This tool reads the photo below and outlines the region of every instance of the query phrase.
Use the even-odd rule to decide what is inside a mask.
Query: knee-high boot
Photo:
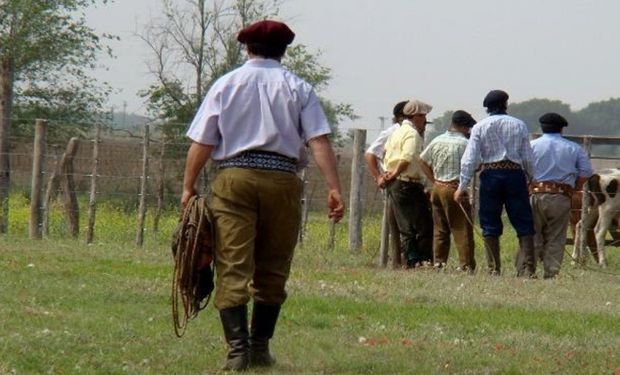
[[[253,310],[251,323],[250,346],[250,366],[255,367],[265,367],[275,365],[275,360],[269,350],[269,341],[273,336],[280,310],[280,305],[268,305],[255,302]]]
[[[501,271],[500,246],[498,237],[484,237],[484,241],[487,260],[489,274],[494,275],[500,275]]]
[[[516,263],[517,269],[517,277],[523,277],[530,278],[535,277],[536,271],[536,263],[534,243],[534,237],[531,235],[519,237],[519,251],[517,255],[517,259]]]
[[[219,312],[224,331],[225,336],[229,349],[223,370],[227,370],[242,371],[248,368],[249,364],[249,339],[247,315],[247,305],[242,305],[220,310]]]

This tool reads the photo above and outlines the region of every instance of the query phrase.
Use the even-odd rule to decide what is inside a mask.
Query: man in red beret
[[[329,140],[330,126],[312,86],[282,66],[280,61],[295,35],[285,24],[274,21],[260,21],[245,28],[238,35],[238,41],[246,45],[249,59],[245,64],[220,78],[210,88],[187,133],[193,142],[188,152],[182,200],[184,206],[195,193],[195,184],[198,174],[210,158],[219,170],[211,186],[212,194],[210,202],[214,227],[216,281],[214,303],[219,312],[229,349],[224,370],[244,370],[250,367],[274,365],[275,361],[269,351],[268,343],[273,336],[280,309],[286,298],[285,284],[288,278],[301,220],[301,199],[302,183],[296,173],[304,166],[305,146],[309,146],[328,187],[328,217],[338,222],[345,212],[334,153]],[[247,305],[251,298],[254,302],[250,330],[248,328]]]

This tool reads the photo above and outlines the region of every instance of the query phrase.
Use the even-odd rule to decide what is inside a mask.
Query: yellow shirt
[[[387,141],[385,147],[386,152],[384,162],[387,170],[395,170],[398,163],[402,160],[408,161],[410,165],[398,176],[401,177],[415,179],[422,179],[423,175],[419,166],[419,156],[423,149],[424,141],[415,128],[412,122],[408,120],[404,120],[399,128],[394,131]]]

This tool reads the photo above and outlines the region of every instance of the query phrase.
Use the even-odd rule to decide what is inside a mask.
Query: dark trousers
[[[480,199],[479,218],[484,237],[499,237],[503,232],[503,226],[501,218],[503,208],[505,207],[509,219],[516,232],[518,237],[534,235],[534,228],[532,211],[530,206],[526,176],[523,170],[503,170],[489,169],[481,172],[480,177]]]
[[[412,266],[419,262],[426,261],[432,261],[433,224],[429,199],[424,192],[423,185],[419,183],[396,180],[388,186],[388,193],[393,205],[394,212],[401,236],[402,243],[406,256],[408,265]]]

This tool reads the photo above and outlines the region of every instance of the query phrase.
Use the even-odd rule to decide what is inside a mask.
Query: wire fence
[[[156,127],[145,124],[131,130],[102,129],[98,124],[87,124],[91,131],[74,140],[70,166],[66,161],[71,139],[46,138],[38,152],[35,134],[10,137],[10,171],[0,170],[0,174],[10,173],[9,197],[11,210],[18,212],[33,198],[34,154],[41,153],[39,192],[43,198],[36,209],[42,213],[42,218],[37,224],[41,232],[49,236],[73,235],[69,222],[72,214],[79,232],[92,231],[91,225],[96,226],[95,236],[104,241],[106,235],[120,236],[128,241],[133,240],[141,244],[143,235],[157,235],[163,212],[178,212],[188,141],[183,138],[172,141]],[[352,145],[337,149],[338,167],[345,199],[350,196],[351,176],[360,175],[355,181],[356,202],[347,202],[347,207],[358,206],[363,218],[381,218],[384,212],[384,194],[375,184],[369,173],[352,171],[355,151]],[[593,164],[596,170],[618,167],[620,158],[615,149],[620,143],[616,138],[568,137],[584,146],[593,157]],[[318,169],[312,161],[301,175],[305,181],[304,212],[309,212],[326,210],[326,187]],[[91,211],[102,206],[119,213],[113,219],[126,221],[127,234],[105,233],[105,223],[91,221]],[[9,213],[9,230],[26,234],[31,217]],[[213,170],[207,168],[199,184],[205,192]],[[592,149],[604,151],[593,154]],[[54,126],[63,125],[55,121]],[[473,205],[477,207],[475,197]]]

